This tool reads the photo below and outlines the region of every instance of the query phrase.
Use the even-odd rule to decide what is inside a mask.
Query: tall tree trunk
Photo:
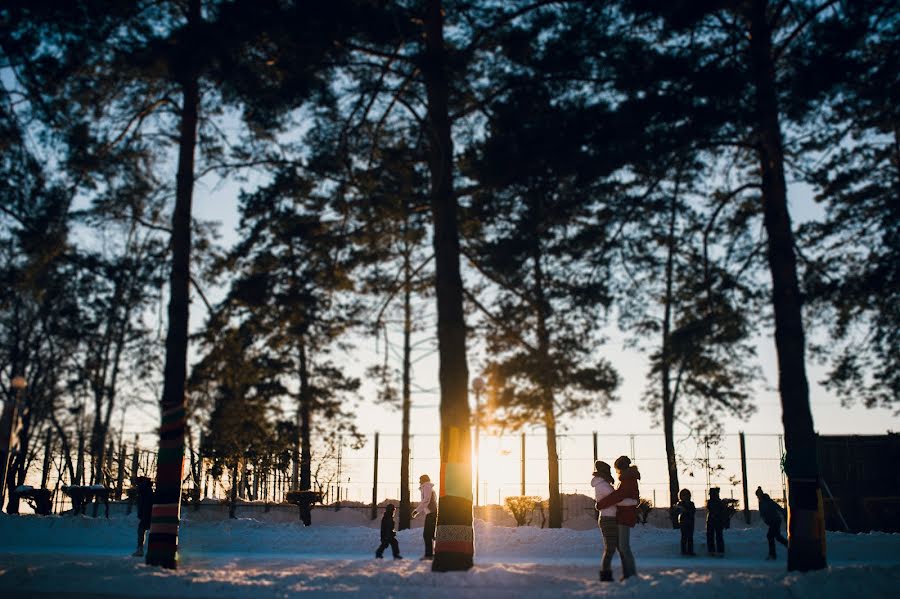
[[[300,378],[300,447],[301,451],[300,462],[300,489],[305,490],[311,488],[311,431],[312,401],[305,340],[301,339],[299,350]]]
[[[809,392],[805,369],[805,342],[793,236],[787,204],[783,148],[776,92],[776,81],[773,61],[771,31],[767,18],[767,0],[752,0],[750,19],[750,49],[752,73],[754,79],[758,151],[762,181],[764,224],[767,234],[767,254],[772,280],[775,334],[779,373],[779,389],[783,412],[786,451],[785,470],[788,480],[789,495],[788,508],[788,570],[806,571],[826,568],[824,520],[816,450],[816,438],[809,401]]]
[[[411,527],[410,474],[410,422],[411,400],[411,355],[412,309],[411,303],[412,287],[412,275],[410,259],[410,245],[407,238],[405,245],[403,268],[404,272],[404,327],[403,350],[402,379],[402,431],[401,442],[400,503],[398,523],[398,530],[404,530]],[[405,220],[408,224],[408,213]]]
[[[554,393],[550,383],[552,379],[549,372],[539,373],[543,402],[542,417],[545,427],[548,464],[549,498],[548,528],[562,528],[562,508],[559,490],[559,461],[557,445]],[[532,198],[532,219],[534,227],[532,232],[533,240],[532,253],[534,284],[534,294],[536,309],[538,348],[538,362],[545,368],[551,368],[550,343],[550,335],[547,326],[547,312],[549,311],[543,284],[544,278],[541,260],[540,225],[542,215],[539,198]]]
[[[468,380],[462,282],[459,267],[458,207],[453,191],[453,148],[448,105],[449,87],[446,50],[444,46],[442,0],[426,0],[424,18],[425,50],[421,66],[427,92],[430,185],[435,259],[435,284],[438,317],[439,375],[441,392],[440,483],[440,497],[434,559],[432,566],[434,571],[468,570],[473,564],[474,542],[472,499],[471,443],[469,428],[470,416],[467,394]]]
[[[63,429],[61,425],[53,413],[51,412],[50,417],[51,423],[56,431],[61,443],[61,449],[64,459],[64,466],[68,471],[70,484],[74,484],[75,478],[75,468],[71,456],[71,448],[68,438],[67,431]],[[59,475],[63,475],[61,471]]]
[[[198,74],[189,67],[181,66],[188,71],[183,77],[178,160],[175,205],[172,221],[172,263],[163,389],[161,403],[161,422],[155,493],[146,559],[147,564],[173,569],[177,566],[178,530],[180,515],[186,416],[185,391],[188,341],[192,195],[194,183],[194,161],[199,109],[199,87]],[[201,23],[201,0],[190,0],[188,8],[188,29],[195,29]]]
[[[673,508],[678,503],[679,485],[677,463],[674,444],[674,427],[675,407],[671,384],[671,327],[673,296],[674,260],[676,251],[675,230],[676,223],[679,181],[676,179],[676,186],[672,201],[667,242],[667,253],[665,271],[665,288],[662,339],[661,380],[663,425],[669,484],[670,518],[673,528],[677,528],[678,515]]]
[[[548,528],[562,528],[562,508],[559,487],[559,464],[555,415],[552,408],[553,398],[551,394],[549,400],[545,400],[544,419],[548,460],[549,496]]]
[[[19,408],[23,414],[20,420],[21,427],[17,436],[16,453],[9,467],[7,478],[8,500],[6,510],[8,514],[19,514],[20,498],[12,492],[18,487],[24,484],[27,471],[26,464],[30,441],[30,416],[21,404]]]
[[[291,490],[299,490],[300,454],[300,434],[299,434],[301,415],[301,407],[298,405],[296,420],[297,428],[297,434],[295,438],[292,450],[292,462],[291,485]]]

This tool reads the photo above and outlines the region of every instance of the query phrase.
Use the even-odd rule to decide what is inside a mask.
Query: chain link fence
[[[628,455],[641,471],[640,494],[658,508],[669,508],[667,464],[663,434],[586,434],[558,434],[559,490],[564,495],[594,495],[590,483],[595,457],[611,463],[620,455]],[[400,499],[401,436],[397,434],[378,434],[368,436],[362,448],[354,449],[346,442],[322,464],[313,454],[314,488],[322,492],[324,505],[360,506]],[[548,461],[545,435],[535,432],[515,434],[480,434],[477,457],[473,451],[473,494],[476,506],[503,505],[506,497],[522,495],[548,497]],[[743,510],[741,434],[727,434],[712,438],[685,437],[675,440],[680,487],[689,489],[697,505],[702,505],[710,487],[720,487],[722,497],[738,499]],[[286,492],[293,487],[292,468],[255,470],[249,461],[237,472],[213,472],[209,461],[194,455],[194,464],[200,467],[199,489],[191,473],[192,459],[185,455],[184,494],[209,501],[228,501],[236,481],[235,495],[243,501],[283,503]],[[759,485],[775,499],[785,499],[786,487],[782,470],[783,442],[779,434],[746,434],[744,460],[751,509],[755,506],[753,491]],[[62,513],[72,507],[61,487],[74,483],[89,484],[94,478],[88,456],[71,456],[72,468],[68,467],[66,457],[57,452],[31,462],[25,484],[40,488],[43,479],[53,494],[53,513]],[[155,440],[150,434],[115,448],[105,458],[103,483],[112,490],[110,499],[123,499],[134,475],[156,477],[156,452],[147,446]],[[428,474],[437,483],[439,475],[439,435],[421,433],[410,438],[410,497],[416,502],[419,475]]]

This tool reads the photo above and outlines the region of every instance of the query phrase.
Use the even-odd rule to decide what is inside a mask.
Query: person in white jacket
[[[604,548],[599,576],[601,582],[613,581],[612,572],[612,559],[618,549],[618,525],[616,517],[617,507],[613,505],[599,510],[598,524],[603,538]],[[613,482],[614,481],[609,464],[598,460],[595,464],[591,485],[594,489],[596,502],[614,492]]]
[[[420,488],[421,498],[420,502],[412,514],[413,519],[417,518],[421,514],[425,514],[425,519],[423,537],[425,545],[425,555],[420,559],[427,560],[433,559],[433,545],[436,527],[437,509],[437,496],[434,490],[434,484],[430,482],[430,478],[427,474],[423,474],[420,478]]]

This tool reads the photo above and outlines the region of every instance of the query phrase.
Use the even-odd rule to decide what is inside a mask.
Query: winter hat
[[[611,472],[611,468],[609,464],[600,460],[595,461],[593,476],[597,476],[608,480],[612,478]]]
[[[683,489],[679,492],[679,499],[683,501],[687,501],[691,499],[691,493],[687,488]]]
[[[595,463],[594,468],[595,473],[604,471],[608,472],[611,468],[609,464],[601,460],[597,460]]]
[[[430,477],[426,474],[420,475],[419,482],[422,483],[430,482]]]
[[[614,463],[615,468],[619,470],[625,470],[631,465],[631,461],[629,457],[623,455],[616,459]]]
[[[761,497],[765,494],[763,490],[762,491],[761,486],[758,486],[755,492],[755,493],[757,497]]]

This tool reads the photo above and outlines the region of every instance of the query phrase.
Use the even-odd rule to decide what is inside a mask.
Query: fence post
[[[746,524],[749,525],[751,521],[751,516],[749,508],[748,482],[747,479],[747,463],[745,443],[745,434],[741,431],[739,434],[741,461],[742,481],[744,509],[744,515]]]
[[[593,433],[593,456],[594,462],[598,462],[598,434],[595,430]]]
[[[340,511],[342,472],[342,437],[339,436],[339,441],[337,461],[337,477],[336,494],[335,511]]]
[[[373,485],[372,498],[371,519],[374,520],[377,518],[377,495],[378,473],[379,445],[379,433],[375,431],[374,444],[374,462]]]
[[[118,468],[117,473],[115,494],[116,500],[121,500],[123,491],[126,457],[125,445],[123,442],[120,446],[119,451]]]
[[[709,491],[711,487],[711,466],[709,448],[709,437],[705,435],[704,440],[705,444],[706,476],[706,496],[709,497]]]
[[[42,470],[41,489],[46,489],[50,471],[51,463],[51,448],[53,439],[52,434],[52,429],[48,428],[46,437],[43,464]]]
[[[134,453],[132,458],[131,477],[131,481],[133,482],[139,474],[140,458],[140,452],[138,444],[139,440],[139,435],[136,434],[134,441]]]
[[[107,451],[106,458],[103,462],[103,467],[100,472],[98,478],[100,480],[100,484],[107,487],[111,486],[112,478],[112,464],[114,456],[114,445],[112,439],[109,440]]]
[[[523,496],[526,494],[525,489],[525,470],[526,448],[526,439],[524,431],[521,435],[521,495]]]
[[[83,484],[84,470],[84,435],[79,433],[78,436],[75,475],[75,480],[73,484],[77,486]]]
[[[785,508],[788,506],[785,476],[784,469],[784,450],[783,435],[779,434],[778,436],[779,450],[779,454],[780,458],[779,463],[779,467],[781,475],[782,488],[783,500],[783,504]]]

